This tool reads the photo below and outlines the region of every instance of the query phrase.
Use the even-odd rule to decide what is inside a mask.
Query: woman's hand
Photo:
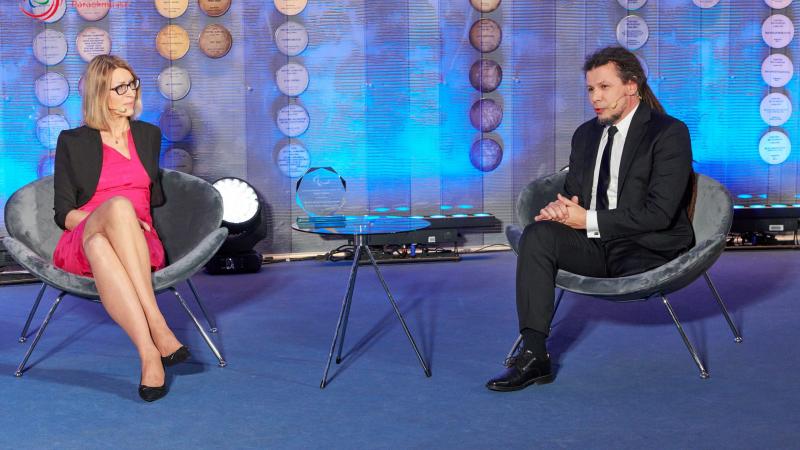
[[[67,215],[65,221],[65,225],[68,230],[72,230],[77,226],[90,214],[89,212],[77,209],[72,209]]]
[[[146,222],[140,219],[138,219],[140,226],[144,231],[149,232],[151,231],[151,229],[150,225]]]

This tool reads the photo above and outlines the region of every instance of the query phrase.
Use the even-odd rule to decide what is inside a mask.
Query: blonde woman
[[[53,254],[54,264],[66,271],[80,275],[94,277],[101,302],[113,320],[120,325],[134,343],[141,359],[141,375],[138,391],[143,400],[150,402],[166,396],[165,367],[184,361],[189,357],[188,349],[180,343],[168,326],[157,304],[151,281],[151,272],[165,266],[164,250],[152,222],[151,207],[164,203],[158,165],[162,132],[157,127],[135,119],[142,110],[140,81],[130,66],[119,57],[103,55],[93,59],[86,69],[83,103],[84,126],[61,132],[58,139],[55,164],[55,221],[64,231]]]

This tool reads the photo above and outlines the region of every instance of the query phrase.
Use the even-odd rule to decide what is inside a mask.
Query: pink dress
[[[130,200],[138,218],[150,225],[150,232],[143,230],[150,255],[151,269],[155,271],[165,266],[165,259],[163,246],[154,228],[150,211],[150,178],[140,161],[131,133],[129,130],[127,135],[130,160],[108,145],[102,144],[102,168],[96,191],[89,202],[79,208],[83,211],[92,212],[105,201],[116,196],[123,196]],[[64,231],[54,251],[53,258],[54,265],[68,272],[89,277],[93,276],[90,265],[83,249],[83,232],[88,216],[73,229]]]

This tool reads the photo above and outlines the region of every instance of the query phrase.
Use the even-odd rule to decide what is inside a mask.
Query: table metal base
[[[371,264],[374,269],[394,311],[427,377],[431,376],[430,370],[423,358],[391,293],[380,271],[373,255],[368,246],[368,235],[353,235],[354,245],[354,255],[346,293],[342,305],[333,340],[320,386],[322,390],[327,384],[327,378],[333,355],[338,345],[336,360],[338,365],[341,361],[341,357],[350,311],[355,283],[359,266],[359,262],[362,252],[366,253]]]

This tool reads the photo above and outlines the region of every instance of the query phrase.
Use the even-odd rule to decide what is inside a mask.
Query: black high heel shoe
[[[161,357],[162,362],[165,367],[167,367],[175,365],[185,361],[190,358],[191,354],[186,346],[182,346],[171,354],[165,357]]]
[[[167,392],[166,384],[158,387],[153,387],[147,386],[140,384],[138,388],[138,393],[141,399],[147,402],[152,402],[157,400],[165,396]]]

